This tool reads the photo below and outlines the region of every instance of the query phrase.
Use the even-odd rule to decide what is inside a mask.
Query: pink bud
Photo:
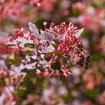
[[[46,26],[47,24],[47,22],[43,22],[43,25]]]

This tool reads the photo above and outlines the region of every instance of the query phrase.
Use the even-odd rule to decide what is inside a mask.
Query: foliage
[[[105,23],[105,10],[104,8],[105,0],[80,0],[62,0],[1,0],[0,3],[0,66],[0,104],[3,105],[45,105],[43,104],[52,105],[94,105],[105,105]]]

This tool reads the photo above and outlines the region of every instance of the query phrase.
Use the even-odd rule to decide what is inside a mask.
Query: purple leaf
[[[84,28],[83,28],[79,30],[77,34],[76,32],[76,37],[79,38],[83,32],[84,30]]]
[[[37,38],[41,38],[39,35],[39,31],[36,25],[30,22],[28,22],[29,28],[32,33],[33,31],[34,36]]]
[[[45,31],[41,31],[41,36],[46,40],[51,41],[55,38],[54,37],[51,33]]]
[[[56,36],[60,36],[57,32],[47,29],[46,28],[47,31],[52,33],[56,35]]]

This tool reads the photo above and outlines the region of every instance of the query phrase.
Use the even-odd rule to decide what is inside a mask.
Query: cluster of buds
[[[15,76],[17,75],[9,73],[8,73],[2,70],[0,70],[0,81],[4,83],[5,86],[1,86],[4,88],[0,88],[0,91],[5,94],[8,94],[8,95],[3,98],[3,104],[4,104],[10,101],[10,98],[14,99],[13,100],[13,103],[16,103],[18,99],[14,97],[15,89],[14,87],[21,88],[18,84],[24,83],[26,81],[24,77],[24,76],[22,76],[21,72],[25,72],[25,75],[26,77],[28,72],[29,75],[35,75],[39,78],[45,77],[49,78],[54,76],[56,75],[61,79],[67,79],[70,74],[71,76],[71,66],[78,65],[86,69],[89,67],[90,63],[90,59],[89,55],[86,59],[85,55],[87,52],[88,51],[84,50],[82,42],[80,38],[79,38],[83,31],[83,29],[78,30],[72,23],[69,23],[67,26],[66,22],[62,22],[60,25],[56,25],[53,23],[50,24],[50,28],[48,29],[46,28],[47,22],[42,23],[45,27],[45,31],[40,30],[40,33],[36,25],[30,22],[28,23],[30,31],[26,32],[25,33],[23,28],[19,29],[15,29],[15,36],[11,37],[8,43],[12,46],[13,44],[14,46],[15,47],[11,47],[7,45],[5,48],[5,43],[1,42],[0,45],[0,47],[3,51],[7,51],[6,53],[6,55],[9,49],[10,52],[8,53],[12,53],[7,59],[7,60],[11,67],[9,68],[13,68],[15,71],[15,64],[19,64],[18,70],[20,70],[19,74],[16,78]],[[20,54],[19,57],[15,56],[16,54],[13,55],[13,52],[15,51]],[[14,85],[13,86],[12,91],[11,90],[10,84]],[[10,97],[11,98],[6,97],[9,95]],[[7,92],[5,91],[9,91],[9,94]],[[77,60],[74,59],[77,57]],[[2,49],[1,47],[2,45]]]
[[[85,11],[83,10],[87,7],[86,6],[84,3],[78,2],[76,4],[75,2],[72,6],[73,9],[77,9],[81,11]]]
[[[34,61],[37,62],[34,67],[36,70],[36,68],[42,71],[46,71],[46,69],[49,73],[48,74],[49,76],[56,75],[63,76],[66,78],[71,74],[70,69],[71,65],[79,65],[85,68],[86,69],[88,68],[90,64],[89,57],[85,58],[85,54],[88,52],[85,50],[84,50],[82,42],[80,38],[79,38],[82,33],[84,29],[82,29],[78,30],[72,23],[69,23],[67,26],[66,22],[62,22],[60,25],[56,25],[53,23],[50,24],[50,28],[48,29],[46,28],[47,22],[42,23],[45,27],[45,31],[40,30],[41,34],[40,35],[38,28],[32,23],[30,22],[28,23],[29,27],[30,31],[29,31],[25,33],[23,32],[24,30],[23,28],[15,30],[15,36],[14,36],[11,38],[10,39],[11,42],[16,40],[17,43],[17,40],[20,48],[20,44],[23,49],[25,49],[25,55],[27,52],[27,54],[31,53],[32,55],[36,57],[37,55],[37,59]],[[24,63],[23,64],[25,65],[30,64],[30,63],[31,60]],[[74,59],[76,57],[78,58],[76,62]],[[44,53],[44,57],[42,56]],[[21,41],[24,40],[25,42]],[[50,71],[54,70],[53,71],[53,72]],[[24,45],[21,45],[22,44]]]
[[[51,12],[53,10],[54,6],[54,5],[53,1],[47,0],[0,0],[0,26],[2,22],[6,17],[8,17],[13,21],[17,23],[18,22],[24,24],[29,21],[30,18],[33,18],[29,16],[28,17],[27,10],[30,10],[30,8],[34,10],[32,11],[36,11],[35,6],[36,8],[39,7],[38,11],[39,10],[41,10]],[[29,9],[26,8],[25,5],[29,5],[28,6]]]
[[[55,73],[56,75],[60,77],[61,80],[67,78],[68,78],[68,76],[72,74],[70,70],[66,69],[67,70],[61,69],[60,70],[56,70]]]
[[[24,32],[24,28],[20,28],[22,29],[15,29],[14,32],[15,32],[15,36],[12,37],[8,40],[11,41],[16,40],[18,38],[22,37],[26,39],[28,39],[30,36],[30,40],[33,40],[33,34],[32,34],[28,31],[29,32]]]
[[[9,16],[13,15],[14,13],[16,15],[20,13],[21,11],[22,5],[20,3],[13,0],[3,0],[0,4],[0,22],[1,24],[2,20]]]
[[[7,45],[6,42],[2,41],[0,41],[0,55],[6,54],[10,55],[11,53],[15,53],[15,55],[19,56],[19,49],[17,48],[13,48]]]
[[[10,41],[16,40],[18,37],[22,37],[23,35],[23,33],[24,29],[22,28],[20,29],[16,29],[14,30],[15,34],[16,35],[11,38],[10,37]]]
[[[89,68],[90,63],[91,64],[90,60],[90,56],[89,56],[86,58],[85,59],[83,55],[81,56],[80,57],[80,58],[77,62],[78,66],[79,64],[80,66],[85,68],[85,69]]]
[[[95,33],[100,33],[98,31],[101,27],[105,27],[104,23],[105,25],[105,15],[104,11],[105,11],[103,8],[95,8],[94,6],[90,5],[85,5],[85,4],[81,2],[76,2],[78,3],[74,3],[72,6],[73,11],[75,12],[75,9],[79,10],[77,11],[80,12],[77,17],[74,17],[70,18],[70,22],[71,21],[78,24],[78,22],[81,26],[82,27],[86,27],[84,28],[90,30]]]
[[[85,68],[86,69],[88,68],[91,63],[90,64],[90,59],[89,55],[86,59],[85,55],[87,52],[83,47],[83,45],[81,39],[79,38],[83,31],[83,29],[78,30],[77,27],[75,27],[72,23],[68,23],[70,24],[68,25],[67,26],[65,22],[61,23],[60,25],[56,25],[53,23],[50,24],[50,28],[48,29],[52,30],[52,33],[57,41],[59,42],[57,44],[56,41],[53,43],[54,49],[55,47],[54,51],[58,51],[58,52],[53,54],[50,56],[52,61],[52,65],[56,66],[61,65],[61,67],[59,67],[59,70],[56,70],[55,68],[53,68],[57,71],[53,73],[58,75],[66,77],[66,78],[71,74],[70,69],[70,65],[78,65]],[[79,60],[78,60],[74,62],[74,58],[77,57],[78,57]],[[46,25],[43,26],[45,26],[45,30],[47,30],[46,27]],[[59,65],[56,65],[56,61],[57,63]],[[58,34],[59,36],[59,37],[57,36]]]

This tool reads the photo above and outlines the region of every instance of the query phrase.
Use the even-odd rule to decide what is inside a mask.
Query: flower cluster
[[[69,77],[68,76],[70,73],[70,65],[76,65],[76,64],[87,69],[89,67],[90,63],[90,59],[89,55],[86,59],[84,55],[88,52],[85,50],[84,50],[82,42],[79,37],[80,35],[83,31],[83,29],[79,30],[77,30],[77,27],[73,27],[75,26],[71,23],[68,24],[70,25],[66,25],[66,23],[64,22],[59,25],[57,26],[54,26],[54,23],[51,23],[50,25],[51,27],[49,28],[53,31],[56,31],[57,33],[56,32],[55,36],[56,39],[59,43],[58,45],[56,42],[52,44],[54,47],[55,48],[54,51],[58,51],[57,54],[56,56],[56,54],[52,54],[50,57],[52,58],[52,62],[57,62],[57,61],[59,62],[60,60],[61,65],[63,65],[65,64],[65,67],[63,66],[61,66],[60,70],[61,70],[61,71],[65,77]],[[78,60],[74,62],[74,58],[77,57]],[[58,74],[60,73],[61,74],[58,70],[57,73]],[[56,36],[57,35],[59,35],[59,37]],[[66,69],[64,70],[61,69],[65,69],[64,68]]]
[[[33,38],[33,33],[32,35],[29,31],[24,33],[24,28],[20,28],[22,29],[16,29],[14,30],[15,34],[16,35],[12,37],[8,40],[11,41],[18,39],[16,38],[22,37],[26,39],[28,39],[30,36],[31,41]],[[18,42],[17,41],[17,43],[18,43]]]
[[[18,48],[13,48],[7,45],[5,41],[0,41],[0,55],[6,54],[10,55],[12,53],[16,54],[15,55],[19,56],[19,52]]]
[[[84,3],[78,2],[76,4],[75,2],[72,6],[73,9],[77,9],[83,12],[86,8],[86,5]]]
[[[0,4],[0,12],[1,10],[0,15],[0,23],[1,25],[1,21],[7,17],[13,15],[18,15],[21,11],[21,7],[22,5],[18,2],[13,1],[15,0],[10,0],[8,1],[4,1],[4,2]]]
[[[62,77],[63,76],[67,78],[71,73],[70,72],[70,66],[73,65],[79,65],[87,69],[88,68],[90,64],[89,57],[86,58],[84,55],[88,52],[83,48],[82,42],[79,38],[83,31],[83,29],[79,30],[77,30],[77,27],[73,27],[75,26],[71,23],[68,24],[70,25],[66,25],[66,22],[62,22],[60,25],[56,25],[53,23],[50,24],[50,28],[48,29],[46,29],[47,22],[45,22],[43,23],[45,27],[45,31],[40,30],[41,34],[39,34],[39,30],[38,29],[33,23],[29,22],[29,28],[31,32],[27,32],[25,33],[23,28],[15,30],[15,37],[14,35],[11,39],[10,37],[10,43],[16,43],[16,45],[20,48],[18,49],[23,48],[24,50],[24,54],[28,54],[31,53],[35,58],[36,56],[39,64],[33,63],[35,64],[34,66],[35,70],[37,67],[38,71],[47,70],[49,76],[56,75],[56,74]],[[25,61],[23,60],[22,64],[28,64],[31,62],[29,61]],[[31,49],[31,50],[29,49],[30,47]],[[74,59],[78,58],[77,59],[77,60]],[[51,71],[51,75],[50,73]],[[45,68],[46,67],[48,68]],[[39,74],[38,75],[39,77]]]
[[[87,5],[87,7],[84,3],[80,2],[76,2],[78,3],[74,3],[72,6],[74,13],[75,16],[75,12],[78,12],[77,16],[75,17],[77,18],[73,17],[70,19],[70,20],[76,23],[80,23],[82,27],[84,27],[89,30],[89,29],[94,32],[97,33],[99,32],[97,32],[100,27],[104,26],[105,20],[105,11],[102,7],[102,9],[100,8],[96,8],[91,5]],[[78,11],[75,11],[76,8]]]
[[[15,22],[23,23],[27,22],[31,19],[33,18],[33,14],[32,16],[28,16],[27,10],[29,12],[33,12],[34,14],[34,10],[35,12],[38,6],[40,8],[37,10],[42,10],[50,12],[53,10],[54,6],[54,5],[53,1],[47,0],[41,0],[43,1],[39,0],[3,0],[5,1],[1,1],[0,6],[0,24],[1,26],[1,22],[8,17],[10,17],[8,18]],[[48,6],[43,6],[46,4]],[[28,8],[25,7],[28,5]],[[32,8],[32,10],[29,9]]]
[[[3,51],[7,51],[4,53],[7,54],[9,49],[9,55],[6,59],[6,61],[9,67],[4,68],[3,66],[1,67],[8,71],[7,68],[11,71],[8,73],[2,70],[0,72],[0,79],[2,82],[3,88],[0,88],[2,92],[3,95],[8,94],[7,97],[5,95],[2,99],[3,104],[8,103],[14,104],[17,103],[19,98],[17,93],[21,91],[25,91],[26,89],[30,89],[32,88],[27,86],[28,82],[33,86],[34,84],[35,86],[35,78],[39,78],[38,79],[37,81],[41,79],[43,77],[51,78],[56,76],[60,78],[62,81],[62,79],[66,79],[72,74],[71,71],[71,66],[78,65],[86,69],[88,68],[90,64],[90,60],[89,56],[85,57],[86,52],[88,51],[84,50],[82,42],[80,38],[79,38],[81,35],[84,29],[82,29],[78,30],[72,23],[66,24],[66,22],[62,22],[60,25],[56,25],[52,22],[49,29],[46,28],[47,24],[47,22],[42,23],[45,27],[45,31],[40,29],[40,33],[36,25],[30,22],[27,24],[29,25],[29,29],[30,31],[25,32],[23,28],[14,30],[16,36],[12,36],[6,44],[2,42],[1,45],[3,49],[4,47]],[[34,79],[29,79],[27,83],[27,79],[32,77]],[[28,101],[23,101],[24,104]],[[10,87],[10,84],[12,84],[12,87]],[[14,96],[16,92],[17,96]],[[40,101],[43,103],[43,100]],[[10,95],[9,99],[8,95]],[[1,63],[5,64],[4,62]],[[26,87],[23,86],[26,85]],[[38,89],[34,90],[37,91],[37,90]]]
[[[105,104],[105,42],[105,0],[79,0],[79,2],[76,0],[0,0],[0,62],[0,105],[45,105],[84,105]],[[92,66],[90,66],[90,57],[91,55]],[[42,23],[45,27],[45,30],[42,25]],[[61,21],[68,21],[66,23]],[[70,21],[75,24],[69,23]],[[33,23],[29,22],[27,21],[32,21]],[[52,22],[51,24],[48,22]],[[39,27],[40,29],[36,28]]]

